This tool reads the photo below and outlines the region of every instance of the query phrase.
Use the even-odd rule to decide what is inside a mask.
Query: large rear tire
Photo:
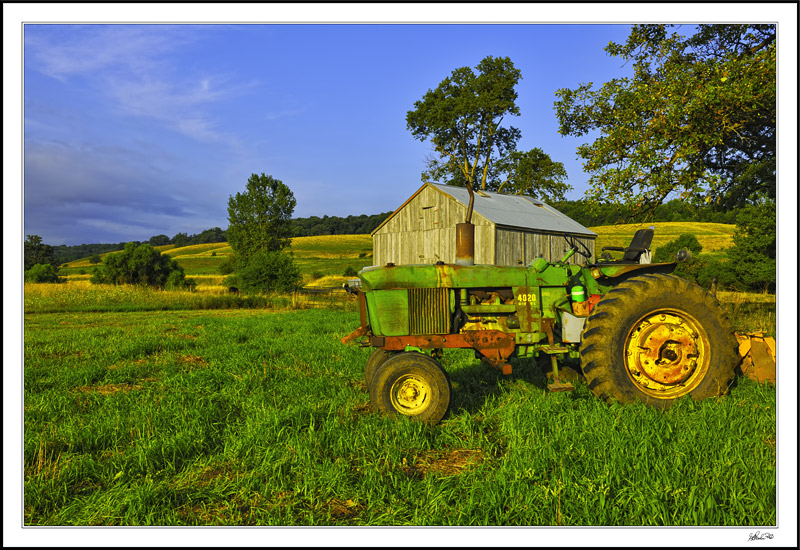
[[[667,408],[677,399],[686,395],[699,399],[718,396],[726,393],[731,385],[737,360],[737,341],[727,317],[716,299],[701,287],[673,275],[647,274],[629,279],[609,291],[595,307],[585,326],[580,350],[582,369],[592,392],[601,399],[626,403],[640,401],[659,408]]]
[[[405,416],[417,421],[436,424],[445,416],[449,409],[451,390],[450,380],[446,373],[436,360],[420,352],[402,352],[388,359],[379,366],[369,387],[372,410],[392,416]]]

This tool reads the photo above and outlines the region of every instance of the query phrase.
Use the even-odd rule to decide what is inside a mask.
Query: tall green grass
[[[145,286],[125,285],[97,285],[84,281],[72,281],[65,284],[25,284],[24,307],[26,313],[44,313],[67,312],[77,313],[106,312],[128,312],[256,308],[269,309],[301,309],[311,307],[323,307],[353,311],[356,307],[355,299],[342,293],[334,295],[315,297],[300,293],[243,295],[227,293],[225,287],[210,292],[168,291]]]
[[[665,413],[642,406],[609,406],[595,399],[584,384],[572,393],[548,393],[544,375],[529,361],[514,360],[514,374],[506,378],[480,363],[467,351],[446,352],[444,359],[454,390],[451,414],[437,427],[372,414],[362,377],[368,350],[338,342],[359,323],[354,312],[311,309],[276,313],[254,310],[31,314],[25,318],[24,443],[26,525],[773,525],[775,521],[775,389],[743,378],[726,397],[698,402],[684,400]]]

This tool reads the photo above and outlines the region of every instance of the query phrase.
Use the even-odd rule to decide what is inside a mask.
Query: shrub
[[[656,249],[652,261],[656,263],[669,262],[675,261],[675,254],[682,249],[687,249],[691,251],[693,257],[698,256],[702,250],[702,246],[697,239],[695,235],[691,234],[681,234],[679,237]]]
[[[102,263],[102,259],[100,255],[99,254],[95,254],[90,257],[89,262],[92,264],[98,264]]]
[[[102,265],[96,269],[91,279],[92,284],[139,284],[163,289],[167,283],[171,273],[177,271],[183,274],[183,270],[176,261],[161,253],[148,244],[137,245],[129,241],[122,252],[107,255]],[[175,277],[182,279],[180,275]]]
[[[286,292],[296,288],[300,283],[300,269],[295,265],[291,256],[280,251],[271,251],[269,252],[259,252],[253,255],[247,264],[237,269],[235,277],[226,279],[226,284],[237,287],[244,292],[267,292],[271,291]]]
[[[235,257],[232,255],[228,255],[221,263],[218,269],[219,273],[223,275],[228,275],[234,273],[235,269]]]
[[[323,277],[324,276],[321,272],[317,271],[316,271],[312,273],[311,274],[310,276],[312,280],[317,280]]]
[[[51,264],[36,264],[24,273],[24,279],[26,282],[41,283],[58,283],[62,281],[57,274],[56,268]]]
[[[351,266],[349,266],[343,271],[343,276],[348,277],[353,277],[357,276],[358,273],[356,269]]]
[[[727,256],[738,279],[751,290],[765,290],[774,291],[776,284],[776,216],[774,204],[760,204],[746,206],[737,216],[734,237],[734,246],[727,251]]]
[[[185,273],[181,270],[175,270],[170,273],[164,287],[167,290],[184,290],[195,291],[197,283],[195,279],[185,277]]]

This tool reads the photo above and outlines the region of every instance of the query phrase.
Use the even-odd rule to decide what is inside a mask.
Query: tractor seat
[[[607,246],[602,248],[603,253],[596,263],[601,264],[629,264],[650,263],[650,247],[654,233],[655,226],[650,226],[649,228],[636,230],[630,245],[626,248],[621,247]],[[610,251],[623,252],[622,258],[617,259],[613,259],[609,253],[604,251]]]

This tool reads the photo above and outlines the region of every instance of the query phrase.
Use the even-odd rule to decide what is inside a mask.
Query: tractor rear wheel
[[[380,365],[395,354],[396,352],[387,351],[381,348],[375,348],[370,355],[365,365],[365,382],[368,389],[369,389],[375,373]]]
[[[658,408],[667,408],[677,399],[686,395],[699,399],[722,395],[728,391],[738,359],[737,344],[732,328],[718,301],[701,287],[673,275],[648,274],[631,278],[612,289],[596,305],[584,328],[580,352],[583,371],[592,392],[602,399],[627,403],[641,401]]]
[[[422,353],[412,351],[399,353],[389,358],[379,366],[369,387],[372,410],[392,416],[400,415],[409,417],[413,420],[435,424],[445,416],[449,408],[451,389],[449,378],[444,370],[436,360]]]

